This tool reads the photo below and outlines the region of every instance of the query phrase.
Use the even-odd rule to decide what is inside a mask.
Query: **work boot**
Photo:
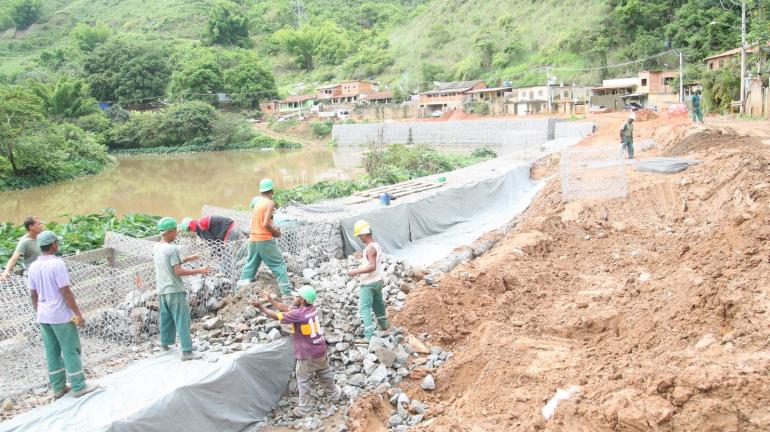
[[[303,407],[295,407],[292,411],[293,415],[297,418],[303,418],[311,414],[311,410],[309,408]]]
[[[71,388],[69,385],[66,385],[65,388],[59,391],[54,392],[53,395],[53,399],[56,400],[62,397],[68,392],[72,389]]]
[[[78,398],[79,398],[85,395],[101,388],[101,386],[97,384],[91,384],[89,383],[82,389],[73,393],[73,397]]]
[[[164,351],[168,351],[172,349],[171,348],[169,345],[161,345],[161,349]]]
[[[191,352],[183,352],[181,356],[182,361],[196,360],[202,358],[202,355],[197,353]]]

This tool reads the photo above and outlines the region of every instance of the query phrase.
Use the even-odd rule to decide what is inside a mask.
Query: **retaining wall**
[[[395,144],[403,144],[407,143],[429,145],[454,144],[467,145],[515,145],[519,144],[538,145],[554,139],[556,135],[556,126],[563,120],[561,119],[503,119],[424,122],[405,122],[362,124],[342,124],[334,125],[332,135],[338,145],[349,146],[366,145],[372,143]]]

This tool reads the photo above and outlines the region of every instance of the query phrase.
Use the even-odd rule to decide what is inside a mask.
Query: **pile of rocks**
[[[91,335],[118,342],[138,342],[159,334],[159,304],[157,290],[145,291],[136,289],[128,293],[120,304],[100,311],[97,315],[88,317],[88,324],[83,330],[84,334]],[[197,276],[187,279],[189,284],[188,297],[192,319],[200,318],[223,307],[227,302],[226,297],[232,290],[232,281],[224,275]]]

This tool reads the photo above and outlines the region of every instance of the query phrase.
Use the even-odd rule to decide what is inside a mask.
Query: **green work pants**
[[[174,293],[167,294],[159,295],[160,323],[160,341],[161,345],[172,345],[175,343],[177,334],[179,336],[181,352],[192,352],[192,343],[190,331],[190,312],[185,293]]]
[[[81,346],[77,326],[71,322],[60,324],[40,324],[49,376],[49,381],[54,392],[62,392],[65,388],[68,376],[73,391],[82,390],[85,386],[85,378],[81,360]]]
[[[248,254],[246,264],[242,271],[240,280],[246,280],[250,281],[254,279],[260,266],[263,261],[271,271],[276,278],[281,294],[285,297],[291,296],[291,286],[288,275],[285,261],[274,239],[262,241],[250,241],[248,245]]]
[[[633,141],[632,139],[624,138],[622,142],[622,151],[627,151],[629,159],[634,159],[634,152]]]
[[[703,116],[702,109],[699,107],[693,109],[692,116],[693,122],[697,122],[698,121],[703,122]]]
[[[364,336],[368,341],[374,335],[375,329],[372,316],[372,309],[377,318],[379,326],[383,330],[388,328],[388,323],[386,315],[386,309],[382,294],[383,284],[382,280],[369,284],[359,286],[359,313],[364,326]]]

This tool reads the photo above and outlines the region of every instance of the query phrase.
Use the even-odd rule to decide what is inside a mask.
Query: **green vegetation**
[[[310,123],[312,134],[317,138],[326,138],[331,134],[333,127],[334,122],[328,119],[323,121],[315,121]]]
[[[364,156],[364,166],[368,175],[358,180],[324,181],[310,185],[305,185],[283,190],[277,190],[274,198],[277,206],[284,206],[290,203],[309,204],[324,200],[348,196],[361,191],[380,186],[398,183],[416,178],[453,170],[477,163],[497,156],[495,152],[490,149],[476,149],[470,156],[454,155],[444,155],[435,150],[425,146],[392,145],[387,147],[377,146],[372,146]]]
[[[47,222],[45,228],[53,231],[63,238],[60,247],[60,253],[64,255],[98,248],[103,245],[105,233],[111,231],[141,238],[157,234],[156,224],[160,217],[137,214],[128,214],[118,218],[112,209],[106,209],[99,213],[73,217],[66,223]],[[26,233],[23,225],[17,225],[7,222],[0,225],[0,261],[5,265],[15,249],[18,239]]]

